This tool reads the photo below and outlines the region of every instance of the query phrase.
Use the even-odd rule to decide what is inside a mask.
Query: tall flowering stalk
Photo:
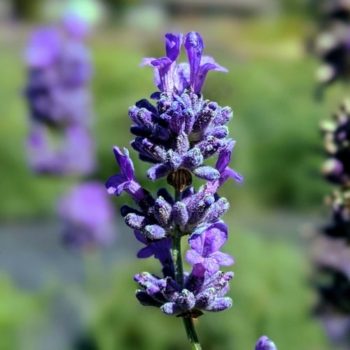
[[[240,183],[243,178],[228,166],[235,143],[229,136],[229,131],[226,125],[232,117],[232,110],[228,107],[221,107],[215,102],[204,99],[201,92],[207,73],[211,70],[223,72],[228,71],[211,57],[203,55],[204,43],[199,33],[191,32],[185,35],[169,33],[165,35],[166,56],[159,58],[144,58],[141,65],[153,67],[155,84],[159,90],[151,95],[153,103],[146,99],[142,99],[129,109],[129,116],[132,122],[131,131],[135,136],[130,146],[139,154],[139,159],[150,164],[147,174],[148,179],[155,181],[161,178],[166,178],[169,185],[173,187],[173,195],[165,188],[160,188],[155,196],[140,185],[136,178],[133,164],[128,150],[114,147],[114,155],[121,171],[107,180],[106,186],[109,193],[118,196],[125,192],[134,200],[137,208],[123,206],[120,211],[127,225],[134,230],[135,238],[145,246],[137,253],[138,259],[153,257],[160,262],[162,270],[161,276],[145,272],[134,275],[134,280],[140,285],[135,295],[142,305],[157,307],[165,314],[181,317],[193,349],[202,349],[192,321],[206,312],[216,312],[226,310],[232,306],[232,300],[227,294],[233,273],[220,271],[221,266],[230,266],[235,262],[230,255],[221,251],[228,238],[228,228],[221,218],[229,209],[228,200],[217,193],[219,189],[230,177]],[[191,266],[190,272],[184,271],[181,243],[185,236],[189,246],[184,258]],[[188,59],[188,63],[176,63],[183,45]],[[194,176],[206,181],[198,188],[192,187],[192,180]],[[215,167],[206,164],[206,160],[217,155]],[[259,350],[266,349],[260,345]]]
[[[324,144],[327,157],[323,170],[325,178],[331,183],[338,187],[328,199],[332,212],[332,216],[329,222],[322,230],[323,236],[318,238],[315,245],[315,260],[317,268],[316,284],[319,294],[319,300],[317,311],[324,323],[329,336],[336,342],[345,344],[349,350],[350,342],[349,334],[350,330],[350,161],[350,104],[347,100],[335,115],[331,121],[325,121],[321,124],[324,135]]]

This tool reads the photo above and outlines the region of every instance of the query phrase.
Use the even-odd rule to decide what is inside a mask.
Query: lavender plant
[[[95,168],[95,152],[90,127],[92,116],[92,109],[89,83],[91,78],[92,71],[89,52],[84,43],[84,38],[88,30],[87,25],[82,19],[76,16],[67,16],[60,27],[45,27],[37,29],[33,34],[26,49],[25,58],[28,71],[27,85],[25,89],[25,94],[30,114],[30,132],[28,140],[28,151],[29,162],[33,170],[38,173],[63,175],[90,174]],[[86,147],[70,147],[77,142],[81,143]],[[70,157],[70,152],[73,148],[74,152],[74,161]]]
[[[68,12],[62,19],[60,26],[40,28],[34,31],[26,50],[25,57],[28,70],[28,79],[25,91],[30,114],[30,129],[27,141],[27,148],[29,163],[34,172],[44,175],[56,175],[60,177],[71,175],[89,175],[95,170],[95,145],[91,130],[92,114],[90,83],[92,72],[92,68],[89,51],[85,45],[84,40],[90,28],[89,23],[77,14]],[[111,242],[114,237],[112,233],[113,219],[111,204],[102,184],[95,181],[90,181],[74,185],[65,195],[60,198],[57,207],[57,213],[63,227],[61,234],[63,242],[68,246],[82,249],[105,245]]]
[[[345,102],[334,116],[333,121],[326,121],[321,124],[324,135],[327,158],[323,168],[324,175],[327,180],[338,187],[328,199],[332,212],[332,216],[329,223],[322,229],[323,237],[318,238],[315,247],[315,259],[317,270],[316,285],[319,295],[319,302],[316,310],[324,323],[329,337],[338,343],[343,343],[348,350],[350,346],[350,268],[350,194],[349,190],[350,180],[350,106],[349,102]]]
[[[160,188],[155,196],[140,185],[135,176],[134,166],[127,149],[114,148],[114,155],[120,169],[119,173],[109,178],[105,185],[109,193],[118,196],[125,192],[135,201],[137,208],[123,206],[120,211],[126,223],[134,232],[136,239],[145,246],[136,254],[140,259],[153,257],[161,262],[162,276],[144,272],[135,275],[134,279],[139,285],[135,295],[142,305],[157,307],[167,315],[174,315],[182,318],[189,339],[194,349],[202,349],[192,321],[206,312],[219,312],[232,307],[232,300],[227,294],[233,273],[220,271],[221,266],[230,266],[235,262],[230,255],[221,251],[228,238],[228,228],[221,218],[229,209],[228,200],[218,194],[219,188],[230,178],[242,183],[242,176],[229,167],[235,141],[231,139],[226,125],[232,117],[232,110],[228,107],[221,107],[215,102],[204,99],[201,91],[208,72],[212,70],[222,72],[228,71],[211,57],[203,55],[204,43],[199,33],[191,32],[185,35],[169,33],[165,35],[165,45],[166,55],[160,58],[145,58],[141,65],[153,67],[154,71],[154,81],[159,91],[152,94],[153,103],[146,99],[142,99],[129,109],[129,116],[132,122],[131,131],[135,136],[130,146],[138,153],[139,159],[150,164],[147,174],[148,179],[154,181],[165,177],[168,184],[173,187],[174,195],[165,188]],[[189,247],[185,256],[192,268],[189,272],[184,271],[181,245],[183,236],[187,239]],[[176,63],[183,45],[188,59],[188,63]],[[192,184],[193,175],[206,182],[196,189]],[[264,339],[257,345],[257,349],[271,349]],[[207,165],[206,160],[217,155],[216,166]]]

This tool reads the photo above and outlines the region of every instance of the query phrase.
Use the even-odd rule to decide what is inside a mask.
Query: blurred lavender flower
[[[329,0],[318,3],[321,5],[320,28],[320,32],[316,36],[315,42],[313,44],[313,49],[314,53],[322,63],[317,72],[317,77],[318,83],[324,86],[338,80],[348,80],[350,77],[350,67],[349,63],[350,53],[350,8],[348,0]]]
[[[323,122],[321,126],[324,136],[326,154],[328,158],[323,168],[323,174],[328,181],[339,187],[327,200],[332,210],[332,216],[328,223],[321,230],[323,237],[319,237],[315,242],[313,256],[316,267],[316,274],[314,282],[319,295],[319,301],[316,307],[316,312],[324,324],[330,338],[337,343],[342,343],[349,348],[350,340],[348,336],[350,313],[350,209],[350,193],[349,189],[350,169],[349,157],[350,153],[350,104],[346,101],[330,121]]]
[[[93,172],[95,168],[95,147],[92,136],[89,130],[78,125],[71,125],[62,130],[53,130],[40,123],[32,123],[31,128],[27,142],[27,152],[30,166],[36,173],[62,176],[63,175],[76,175],[89,174]]]
[[[257,342],[256,345],[255,350],[277,350],[277,348],[273,342],[267,337],[266,336],[262,336]]]
[[[230,177],[241,183],[242,177],[229,167],[234,141],[228,137],[228,129],[225,124],[232,118],[232,110],[228,107],[221,107],[216,103],[203,98],[201,90],[207,74],[210,70],[227,71],[210,57],[203,55],[204,44],[200,35],[194,31],[185,35],[169,33],[165,35],[166,56],[159,58],[145,58],[143,64],[154,68],[155,83],[159,91],[152,94],[153,104],[145,99],[141,100],[128,110],[133,124],[130,131],[137,137],[130,143],[138,153],[141,160],[153,164],[147,173],[149,179],[156,180],[162,177],[167,177],[167,182],[176,189],[174,197],[164,188],[159,189],[155,197],[136,180],[133,163],[126,149],[114,148],[114,154],[120,169],[119,173],[109,178],[106,184],[108,193],[119,196],[122,192],[127,192],[137,204],[138,208],[123,206],[120,211],[127,225],[134,230],[135,236],[144,246],[138,253],[139,258],[155,257],[161,262],[163,277],[146,272],[137,274],[134,279],[139,285],[136,295],[141,304],[159,307],[165,314],[182,316],[189,339],[196,349],[201,349],[192,320],[206,311],[222,311],[232,306],[232,299],[226,296],[233,273],[220,271],[220,266],[228,266],[234,263],[232,257],[219,251],[228,238],[228,230],[221,217],[229,208],[228,200],[217,195],[218,188]],[[188,273],[183,271],[181,251],[181,240],[182,236],[188,236],[189,249],[186,256],[193,269]],[[195,189],[191,184],[193,175],[207,181],[199,189]],[[188,63],[176,63],[183,45],[188,58]],[[214,156],[218,156],[215,168],[205,164],[205,160]]]
[[[29,162],[33,170],[39,173],[62,175],[83,175],[90,174],[95,168],[95,155],[94,144],[91,134],[92,108],[91,104],[90,83],[92,72],[89,52],[85,46],[83,40],[88,31],[88,25],[83,20],[76,16],[71,15],[64,18],[61,28],[57,27],[40,28],[33,33],[26,50],[25,57],[28,70],[28,82],[25,90],[31,118],[31,129],[27,144],[28,146]]]
[[[91,118],[91,105],[89,87],[92,72],[89,52],[81,41],[66,36],[57,28],[41,28],[34,32],[27,48],[25,57],[28,69],[28,80],[26,90],[26,96],[32,119],[50,124],[59,125],[65,124],[71,122],[77,122],[88,124]]]
[[[85,182],[74,187],[64,196],[60,200],[58,204],[58,214],[64,226],[62,233],[62,237],[65,244],[72,247],[81,248],[87,248],[102,245],[110,244],[114,240],[113,227],[113,209],[103,185],[97,182]]]

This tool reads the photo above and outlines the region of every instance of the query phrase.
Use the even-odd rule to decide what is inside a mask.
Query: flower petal
[[[190,83],[193,88],[194,86],[200,65],[202,54],[204,47],[203,39],[199,33],[195,32],[189,32],[185,37],[184,44],[187,54],[190,67]]]
[[[124,149],[124,155],[123,153],[119,147],[115,146],[114,148],[113,146],[113,153],[114,151],[115,158],[120,168],[120,170],[121,174],[125,176],[126,179],[130,181],[135,179],[134,172],[134,166],[132,161],[129,155],[129,151],[125,148]]]
[[[195,250],[191,249],[186,252],[186,260],[189,264],[194,265],[200,263],[202,263],[203,259],[201,255],[196,252]]]
[[[166,54],[168,58],[172,61],[176,61],[180,53],[181,46],[182,40],[182,34],[167,33],[165,36],[166,45]]]
[[[229,164],[231,159],[232,151],[235,145],[235,141],[231,140],[227,145],[225,148],[220,151],[219,155],[215,168],[222,174]]]
[[[219,265],[224,266],[229,266],[233,264],[234,263],[234,259],[228,254],[218,251],[212,254],[211,253],[211,258],[215,259]]]
[[[199,66],[198,72],[195,78],[194,89],[195,93],[200,93],[201,90],[208,72],[211,70],[223,72],[227,72],[228,70],[217,63],[215,61],[212,57],[208,56],[203,56],[201,60],[200,67]]]

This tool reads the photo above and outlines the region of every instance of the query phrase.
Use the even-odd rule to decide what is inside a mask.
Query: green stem
[[[174,231],[172,242],[172,257],[174,262],[175,274],[175,279],[178,284],[182,289],[184,286],[184,280],[183,265],[181,251],[181,232],[177,227]],[[184,325],[187,335],[188,339],[190,342],[193,350],[200,350],[202,349],[195,329],[192,317],[188,316],[186,317],[182,317]],[[176,190],[175,195],[175,199],[176,201],[180,200],[181,196],[180,192]]]
[[[190,317],[185,317],[184,316],[183,321],[187,335],[188,338],[192,346],[192,349],[195,350],[201,350],[202,348],[199,342],[199,340],[194,326],[193,319]]]

